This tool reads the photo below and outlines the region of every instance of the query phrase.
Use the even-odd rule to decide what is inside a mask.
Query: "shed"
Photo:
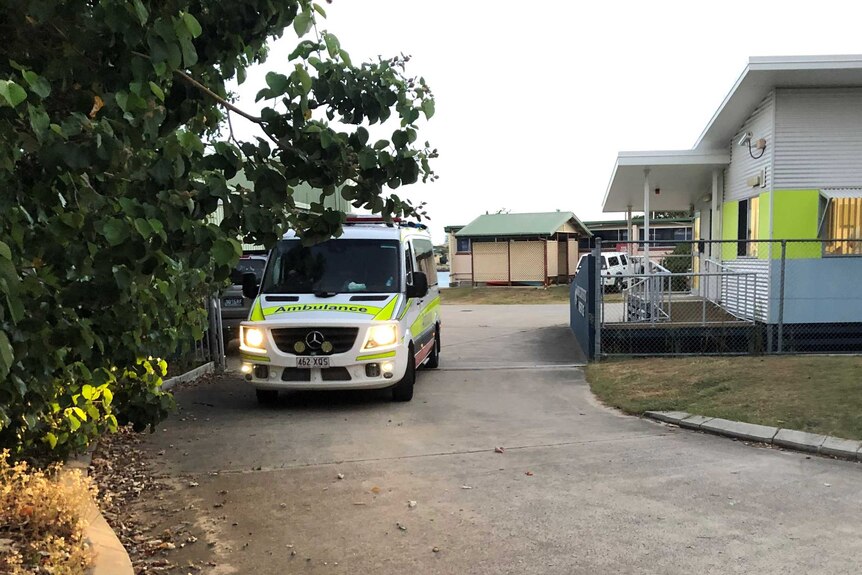
[[[591,236],[590,232],[572,212],[555,211],[536,213],[505,213],[481,215],[454,234],[461,253],[468,249],[470,256],[472,285],[547,285],[551,283],[566,283],[575,273],[578,257],[578,239]]]

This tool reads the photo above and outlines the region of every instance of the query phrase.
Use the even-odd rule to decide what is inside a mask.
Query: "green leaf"
[[[369,139],[369,134],[366,128],[360,126],[356,130],[356,136],[361,146],[365,146]]]
[[[151,91],[161,102],[165,102],[165,96],[163,91],[158,85],[151,81],[150,80],[149,85]]]
[[[0,241],[0,256],[8,260],[12,260],[11,249],[5,242]]]
[[[309,93],[312,87],[312,82],[311,78],[305,68],[300,66],[297,66],[295,73],[304,93],[307,94]]]
[[[102,233],[111,246],[117,246],[123,243],[129,236],[129,231],[125,222],[116,218],[112,218],[106,222],[102,229]]]
[[[278,95],[284,94],[289,88],[290,82],[288,77],[283,74],[272,72],[268,72],[265,77],[265,80],[268,86]]]
[[[153,229],[147,220],[142,218],[136,218],[134,222],[135,227],[138,232],[144,239],[148,239],[153,233]]]
[[[188,13],[183,13],[182,16],[183,21],[187,29],[190,33],[193,38],[196,38],[200,36],[202,32],[202,28],[199,22],[192,14]]]
[[[78,418],[71,414],[70,413],[67,417],[67,418],[69,422],[71,431],[77,431],[80,427],[81,423]]]
[[[4,379],[11,369],[14,359],[14,351],[8,338],[4,331],[0,331],[0,380]]]
[[[26,99],[27,95],[25,90],[20,86],[14,82],[9,80],[0,80],[0,95],[8,106],[15,107]]]
[[[32,91],[42,98],[47,98],[51,91],[50,83],[46,79],[31,71],[26,70],[22,72],[22,74]]]
[[[179,40],[184,64],[186,68],[194,66],[198,60],[197,52],[190,38],[186,37],[180,37]]]
[[[403,149],[407,145],[408,141],[408,136],[406,132],[401,130],[396,130],[392,135],[392,141],[394,145],[397,149]]]
[[[313,23],[313,13],[307,9],[296,16],[293,23],[296,34],[301,37],[310,31]]]
[[[338,54],[340,47],[340,43],[336,36],[327,32],[323,34],[323,38],[328,52],[331,58],[335,58]]]
[[[381,139],[376,142],[373,146],[375,150],[380,150],[384,149],[389,146],[389,141],[385,140],[386,139]]]
[[[49,445],[51,449],[55,449],[57,444],[58,440],[56,435],[50,432],[47,432],[44,436],[44,438],[47,442]]]
[[[332,135],[331,131],[327,130],[320,131],[320,140],[322,149],[327,149],[331,146],[332,142]]]
[[[77,416],[81,421],[87,421],[87,415],[84,411],[84,410],[79,407],[75,406],[74,405],[71,409]]]
[[[30,105],[28,108],[28,112],[32,129],[39,139],[43,138],[44,133],[49,129],[50,119],[48,115],[42,107]]]
[[[91,401],[94,397],[96,393],[96,388],[89,384],[85,384],[81,390],[81,394],[86,400]]]
[[[363,169],[374,169],[377,165],[377,160],[376,155],[372,152],[368,150],[363,150],[359,152],[358,156],[360,167]]]
[[[324,8],[317,3],[313,3],[312,6],[315,11],[319,13],[322,17],[326,18],[327,16],[325,11]]]
[[[141,0],[133,0],[134,9],[137,16],[139,20],[141,25],[146,24],[148,17],[148,12]]]
[[[434,115],[435,111],[435,101],[431,99],[427,99],[422,102],[421,108],[425,115],[426,119],[430,119]]]
[[[213,245],[212,252],[213,258],[218,265],[226,266],[232,264],[235,259],[240,255],[235,248],[234,244],[227,240],[223,239],[218,241]]]

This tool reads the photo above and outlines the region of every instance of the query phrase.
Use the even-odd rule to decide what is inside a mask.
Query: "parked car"
[[[602,252],[601,271],[602,283],[606,290],[611,289],[619,291],[623,288],[623,276],[634,273],[633,264],[626,253],[615,251]],[[577,267],[576,274],[580,269],[582,264],[585,260],[587,253],[580,257]]]
[[[241,322],[248,319],[251,306],[253,300],[243,296],[242,286],[244,274],[253,273],[259,282],[262,279],[267,257],[259,254],[244,254],[231,274],[231,286],[224,290],[221,296],[223,335],[226,343],[239,337],[239,327]]]

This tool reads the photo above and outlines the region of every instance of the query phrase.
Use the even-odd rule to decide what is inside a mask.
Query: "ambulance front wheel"
[[[441,349],[440,331],[439,326],[435,329],[434,341],[434,345],[431,352],[428,357],[425,366],[430,369],[435,369],[439,367],[439,357]]]
[[[400,402],[406,402],[412,400],[413,397],[416,371],[414,351],[414,348],[411,342],[408,351],[408,359],[407,368],[403,377],[396,385],[392,387],[392,395],[393,401]]]

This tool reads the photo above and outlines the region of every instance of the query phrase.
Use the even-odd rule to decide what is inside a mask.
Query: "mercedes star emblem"
[[[305,341],[310,349],[316,350],[320,349],[323,344],[325,340],[324,336],[321,332],[317,331],[312,331],[307,334]]]

